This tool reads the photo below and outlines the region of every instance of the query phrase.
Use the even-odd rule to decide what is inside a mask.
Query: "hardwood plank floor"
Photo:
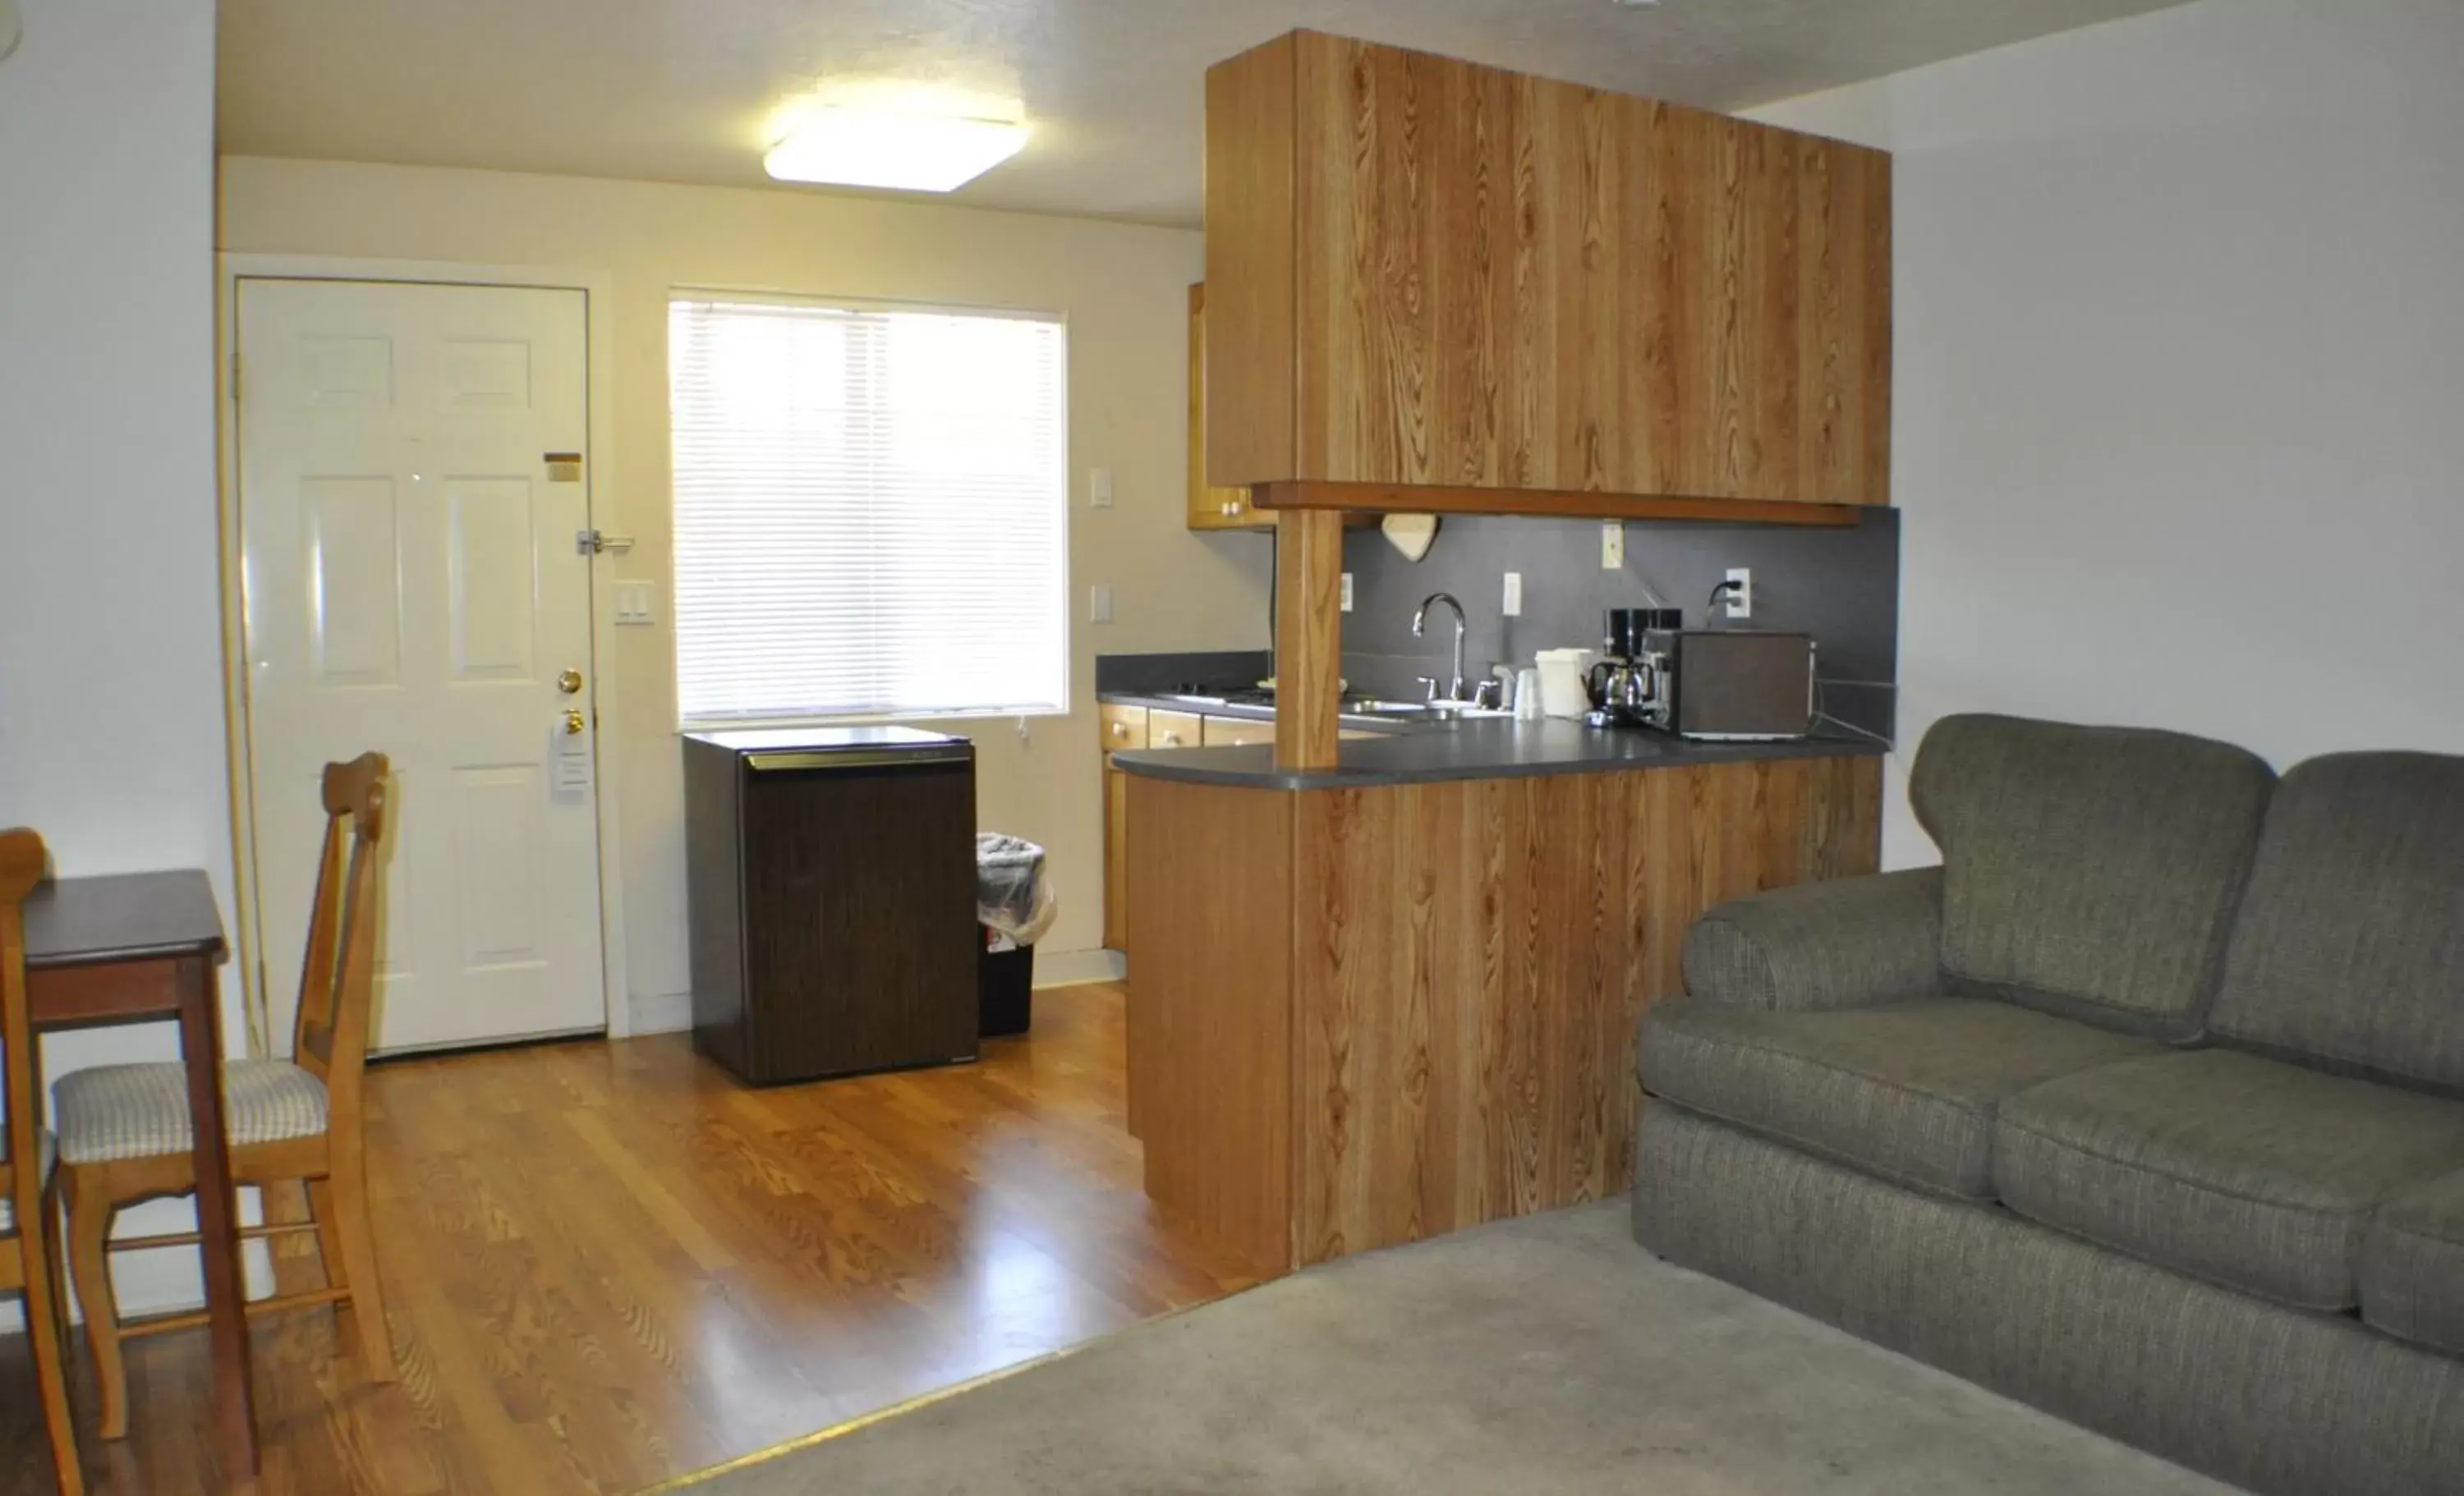
[[[1250,1284],[1240,1259],[1165,1216],[1141,1193],[1139,1146],[1124,1131],[1123,992],[1103,984],[1039,992],[1031,1039],[988,1042],[981,1064],[767,1090],[748,1090],[693,1053],[684,1036],[551,1045],[382,1065],[371,1071],[370,1154],[383,1262],[404,1377],[391,1389],[368,1385],[326,1309],[259,1323],[254,1332],[266,1495],[630,1492]],[[130,1346],[131,1438],[107,1446],[93,1436],[91,1377],[78,1366],[85,1459],[99,1496],[178,1496],[222,1490],[207,1436],[209,1372],[202,1334],[178,1334]],[[49,1489],[24,1340],[0,1340],[0,1493]],[[314,1283],[313,1258],[277,1266]]]

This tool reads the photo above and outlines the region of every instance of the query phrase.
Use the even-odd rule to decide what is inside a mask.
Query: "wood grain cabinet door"
[[[1674,105],[1320,33],[1298,31],[1214,67],[1207,76],[1206,254],[1213,320],[1205,351],[1209,483],[1320,482],[1839,504],[1888,503],[1891,162],[1885,153]]]
[[[1104,944],[1107,949],[1127,953],[1128,930],[1127,773],[1107,763],[1104,771],[1105,891],[1104,919]]]
[[[1210,485],[1207,479],[1205,418],[1206,319],[1204,285],[1200,282],[1188,288],[1189,381],[1187,524],[1191,530],[1271,529],[1272,517],[1260,517],[1253,509],[1247,487]]]

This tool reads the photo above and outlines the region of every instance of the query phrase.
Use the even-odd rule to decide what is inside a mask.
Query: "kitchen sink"
[[[1345,710],[1358,715],[1419,718],[1461,719],[1504,719],[1511,717],[1512,712],[1450,701],[1427,701],[1421,702],[1371,699],[1350,705]]]

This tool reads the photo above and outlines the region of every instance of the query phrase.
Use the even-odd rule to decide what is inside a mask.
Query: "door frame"
[[[246,998],[250,1053],[271,1057],[286,1050],[290,1036],[273,1031],[270,974],[265,969],[256,866],[253,737],[244,600],[237,389],[231,378],[238,350],[238,291],[244,279],[326,280],[570,290],[584,295],[589,522],[602,530],[619,528],[613,414],[613,275],[600,270],[304,254],[218,252],[216,273],[216,409],[227,740],[234,856],[238,973]],[[615,673],[609,667],[616,654],[608,554],[601,553],[590,564],[591,709],[594,724],[597,876],[605,1032],[610,1039],[629,1037],[633,1027],[625,934],[617,756],[611,728],[619,716]]]

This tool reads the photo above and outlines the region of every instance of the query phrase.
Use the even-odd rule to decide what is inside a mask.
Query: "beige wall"
[[[1201,237],[1194,232],[818,194],[232,157],[223,162],[220,237],[225,251],[566,267],[612,276],[615,473],[598,474],[602,528],[637,537],[635,552],[602,565],[659,584],[659,627],[617,629],[616,705],[607,740],[618,787],[630,991],[638,1013],[668,1013],[688,985],[679,762],[673,714],[665,306],[671,287],[724,287],[1055,310],[1069,319],[1072,672],[1069,716],[954,723],[979,744],[979,824],[1038,841],[1048,847],[1066,913],[1040,949],[1046,957],[1100,944],[1101,819],[1092,660],[1097,652],[1264,647],[1269,543],[1256,536],[1195,537],[1183,528],[1185,286],[1201,272]],[[1087,588],[1099,581],[1115,587],[1115,624],[1086,625]],[[1087,473],[1111,468],[1118,495],[1111,511],[1087,509]]]
[[[188,867],[207,869],[229,921],[232,885],[216,554],[211,242],[214,11],[209,0],[25,0],[23,44],[0,68],[0,826],[32,825],[44,833],[55,872],[68,877]],[[176,1059],[177,1036],[168,1023],[51,1034],[42,1045],[50,1076],[85,1066]],[[137,1314],[196,1303],[199,1277],[192,1250],[121,1257],[114,1271],[123,1309]],[[122,1236],[193,1230],[193,1211],[176,1200],[153,1202],[122,1217]],[[231,1049],[244,1046],[237,980],[224,981],[224,1022]],[[17,1328],[14,1299],[0,1303],[0,1331]]]
[[[2301,0],[2204,0],[1765,108],[1758,118],[1881,145],[1895,152],[1895,497],[1903,512],[1900,734],[1907,745],[1942,715],[1979,710],[2171,728],[2234,740],[2284,766],[2311,755],[2363,747],[2464,750],[2464,704],[2454,641],[2464,636],[2464,505],[2456,502],[2464,442],[2454,393],[2464,386],[2464,9],[2452,0],[2387,0],[2325,8]],[[1884,830],[1888,864],[1935,861],[1896,773]]]

